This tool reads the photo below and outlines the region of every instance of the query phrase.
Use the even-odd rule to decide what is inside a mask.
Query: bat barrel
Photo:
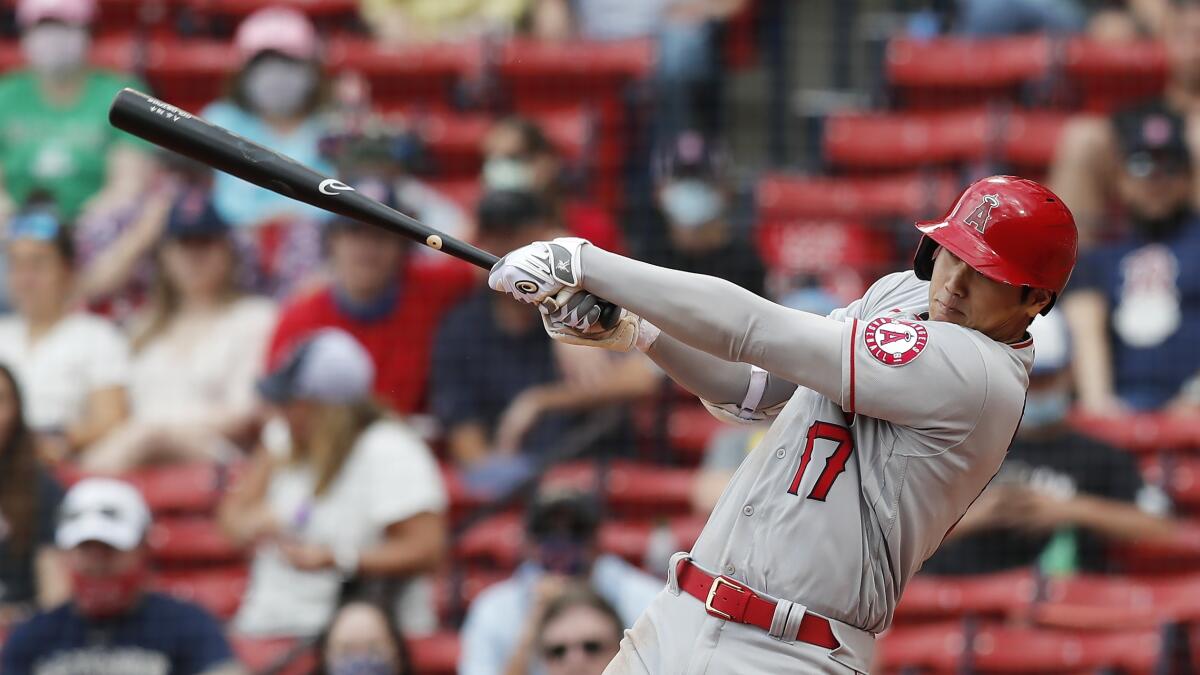
[[[433,229],[408,216],[357,193],[353,188],[333,178],[323,176],[291,159],[208,122],[172,105],[127,87],[116,95],[109,112],[109,121],[115,127],[162,147],[279,194],[352,219],[383,228],[486,269],[491,269],[498,257]]]

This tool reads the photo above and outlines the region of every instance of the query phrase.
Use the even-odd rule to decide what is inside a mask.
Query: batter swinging
[[[620,350],[640,349],[721,417],[744,423],[775,417],[768,433],[735,474],[691,552],[675,554],[665,589],[626,635],[607,673],[867,673],[876,634],[887,628],[904,587],[998,470],[1022,414],[1033,350],[1026,328],[1053,305],[1076,261],[1077,232],[1070,212],[1052,192],[1029,180],[999,175],[970,185],[942,220],[916,224],[923,235],[911,271],[891,274],[874,283],[863,297],[825,317],[781,307],[722,280],[647,265],[568,238],[528,245],[507,255],[491,270],[490,286],[541,307],[547,329],[554,339]],[[617,327],[598,333],[596,295],[625,309]]]

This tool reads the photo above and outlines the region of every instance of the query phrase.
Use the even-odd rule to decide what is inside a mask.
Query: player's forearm
[[[682,343],[723,360],[753,364],[788,381],[813,389],[835,400],[840,399],[842,323],[830,319],[780,306],[724,280],[654,266],[604,251],[593,246],[584,246],[582,252],[583,285],[587,290],[643,317]]]
[[[751,367],[746,364],[727,361],[689,346],[662,332],[646,354],[676,382],[698,397],[712,403],[722,404],[739,403],[744,399],[749,385]],[[795,385],[775,376],[768,381],[768,387],[759,407],[764,408],[773,406],[789,398],[795,390]]]

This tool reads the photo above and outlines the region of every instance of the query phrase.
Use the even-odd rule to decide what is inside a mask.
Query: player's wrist
[[[647,353],[661,334],[661,330],[655,325],[643,318],[639,318],[637,338],[634,345],[637,350],[643,353]]]

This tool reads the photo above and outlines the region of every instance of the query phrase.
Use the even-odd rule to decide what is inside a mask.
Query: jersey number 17
[[[790,494],[797,495],[805,472],[810,464],[814,446],[818,439],[833,441],[837,444],[833,452],[826,460],[825,465],[807,498],[824,502],[834,482],[844,470],[853,448],[853,439],[847,427],[822,421],[812,423],[807,433],[806,444],[795,476],[788,491]]]

